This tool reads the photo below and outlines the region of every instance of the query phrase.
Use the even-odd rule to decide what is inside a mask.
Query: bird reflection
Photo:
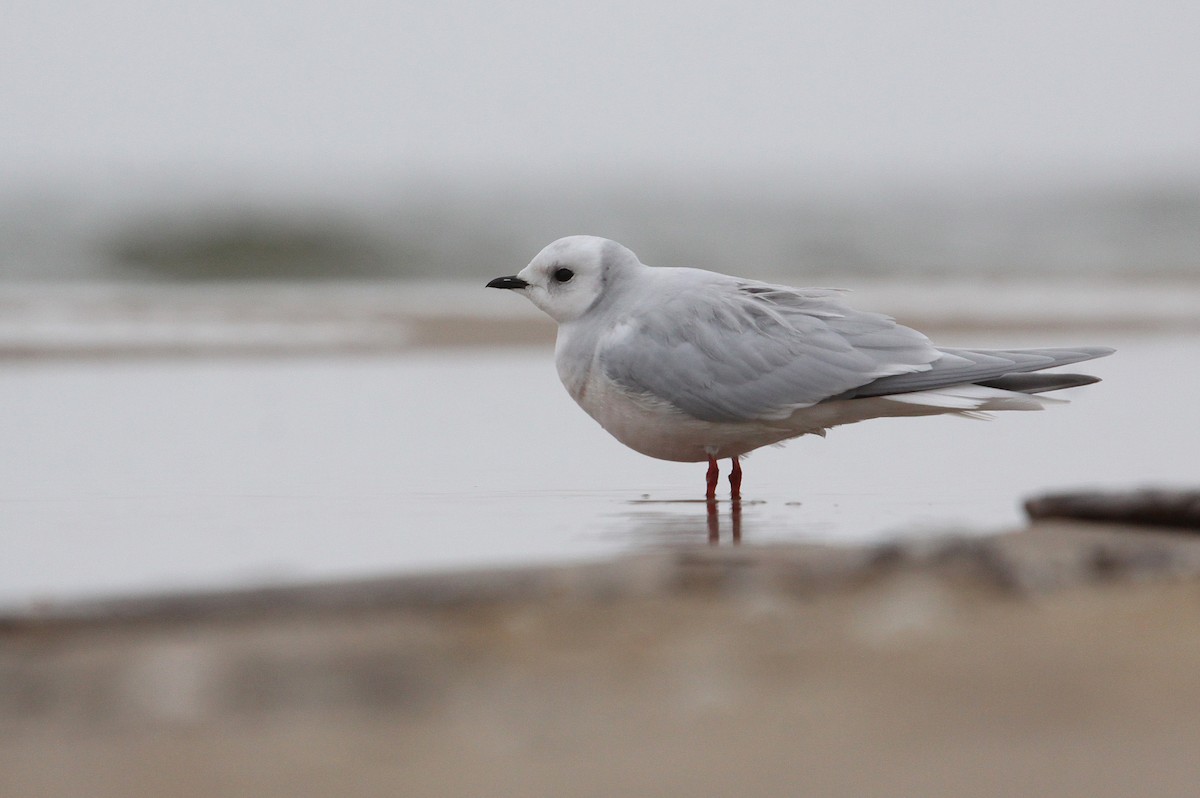
[[[663,542],[673,544],[693,544],[705,539],[709,545],[718,545],[723,541],[736,545],[741,543],[743,535],[743,506],[762,503],[753,501],[746,502],[739,499],[720,501],[715,499],[699,500],[660,500],[644,498],[630,502],[642,509],[654,506],[655,510],[643,509],[630,513],[624,516],[635,523],[631,526],[637,535],[656,538]],[[699,505],[704,507],[703,516],[693,510]]]
[[[706,499],[707,511],[707,521],[708,541],[710,545],[718,545],[720,541],[720,519],[718,509],[718,503],[714,498]],[[730,516],[731,540],[733,545],[740,545],[742,532],[741,527],[742,514],[741,501],[738,497],[730,501]]]

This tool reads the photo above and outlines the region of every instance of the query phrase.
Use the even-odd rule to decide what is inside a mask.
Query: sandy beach
[[[299,796],[352,795],[706,795],[1083,796],[1192,796],[1200,771],[1194,750],[1200,701],[1200,540],[1184,535],[1102,525],[1046,523],[1003,536],[862,547],[794,546],[690,549],[629,556],[604,564],[497,571],[85,604],[4,619],[0,650],[0,789],[5,795],[124,796],[133,794]]]

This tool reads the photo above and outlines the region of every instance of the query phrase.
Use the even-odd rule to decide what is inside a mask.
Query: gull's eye
[[[570,281],[574,277],[574,272],[570,269],[562,267],[555,270],[552,276],[556,282],[563,283]]]

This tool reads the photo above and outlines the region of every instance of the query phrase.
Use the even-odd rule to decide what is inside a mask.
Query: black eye
[[[570,269],[562,267],[555,270],[552,276],[556,282],[563,283],[570,281],[574,277],[574,272]]]

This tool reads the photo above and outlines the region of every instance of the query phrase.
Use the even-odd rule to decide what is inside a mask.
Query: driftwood
[[[1025,510],[1032,519],[1058,518],[1122,523],[1126,524],[1173,527],[1200,531],[1200,490],[1145,489],[1125,492],[1079,492],[1051,494],[1026,500]]]

